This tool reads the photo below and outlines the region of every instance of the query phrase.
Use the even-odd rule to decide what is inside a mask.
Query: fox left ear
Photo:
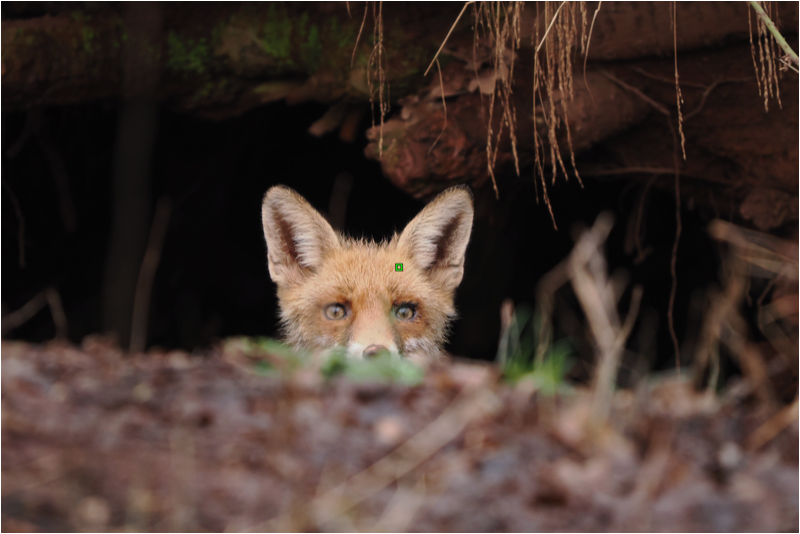
[[[338,237],[328,222],[301,196],[290,188],[283,186],[273,186],[265,195],[262,206],[262,220],[268,255],[268,266],[271,277],[279,287],[292,285],[300,282],[308,273],[317,270],[325,254],[339,246]]]
[[[416,216],[406,227],[399,238],[399,246],[409,251],[421,267],[428,271],[429,275],[448,290],[454,290],[463,278],[465,253],[470,237],[473,219],[473,205],[471,192],[467,186],[462,185],[450,188],[441,193]]]

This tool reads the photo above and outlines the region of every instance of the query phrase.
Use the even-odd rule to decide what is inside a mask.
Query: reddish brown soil
[[[490,369],[459,364],[429,371],[421,387],[322,379],[317,371],[307,368],[281,377],[258,375],[238,353],[193,357],[180,353],[127,357],[103,343],[87,340],[82,349],[9,343],[2,344],[2,527],[4,531],[136,530],[165,531],[317,530],[504,531],[796,531],[798,527],[798,421],[754,452],[747,449],[748,438],[771,415],[746,395],[733,392],[710,400],[673,379],[616,395],[608,426],[590,432],[585,421],[592,397],[579,389],[553,399],[497,383]]]

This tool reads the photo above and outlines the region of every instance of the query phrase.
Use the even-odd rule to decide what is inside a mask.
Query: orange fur
[[[349,238],[336,234],[327,222],[296,192],[283,186],[275,186],[268,191],[263,201],[262,216],[271,276],[277,285],[282,327],[286,341],[296,347],[317,352],[334,347],[346,347],[350,356],[363,357],[368,346],[376,346],[417,361],[428,361],[439,357],[451,320],[456,316],[453,301],[454,292],[462,277],[465,250],[470,236],[473,214],[471,195],[466,187],[454,187],[442,193],[411,221],[403,232],[388,242],[377,243]],[[345,317],[334,320],[325,315],[326,306],[339,303],[346,311]],[[403,319],[398,309],[411,306],[416,310],[412,319]],[[403,263],[403,272],[395,271],[395,263]]]

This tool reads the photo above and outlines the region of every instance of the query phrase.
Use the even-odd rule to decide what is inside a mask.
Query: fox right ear
[[[339,246],[339,239],[330,225],[305,199],[293,190],[284,186],[275,186],[267,191],[262,204],[262,223],[268,251],[268,265],[271,278],[279,285],[289,285],[299,282],[308,271],[312,272],[318,268],[326,252]]]
[[[418,264],[442,287],[450,291],[454,290],[460,283],[463,278],[465,254],[470,237],[473,220],[473,206],[472,195],[468,187],[463,185],[450,188],[441,193],[418,214],[406,227],[399,238],[399,246],[409,251],[415,258]]]

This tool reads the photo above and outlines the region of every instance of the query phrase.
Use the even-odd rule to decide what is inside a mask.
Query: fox
[[[466,251],[473,225],[473,197],[467,185],[456,186],[443,191],[411,220],[400,234],[382,242],[348,237],[335,231],[325,218],[298,193],[286,186],[276,184],[265,193],[262,205],[262,221],[267,250],[268,271],[277,288],[281,332],[283,341],[297,350],[307,351],[318,356],[343,349],[349,358],[368,359],[384,352],[424,365],[448,359],[443,349],[456,313],[453,296],[463,277]]]

